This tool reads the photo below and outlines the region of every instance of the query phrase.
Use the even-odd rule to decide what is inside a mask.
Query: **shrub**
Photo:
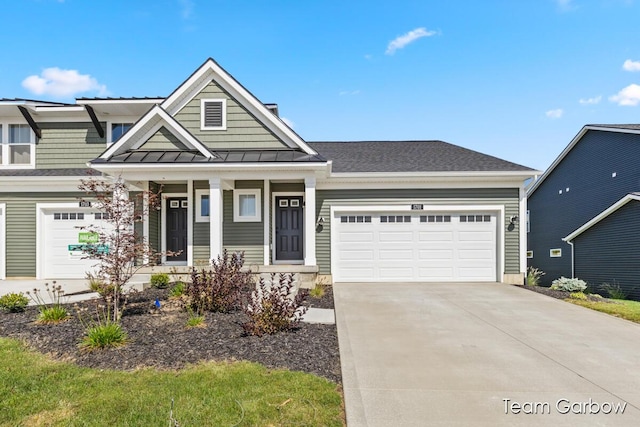
[[[114,294],[116,289],[115,285],[108,283],[101,279],[88,273],[87,278],[89,284],[89,288],[93,291],[99,294],[105,301],[114,299]],[[123,290],[120,290],[121,295]]]
[[[203,269],[198,271],[194,268],[191,275],[191,283],[187,286],[186,291],[189,306],[198,313],[203,313],[204,311],[223,312],[227,313],[242,308],[242,291],[250,288],[252,281],[250,273],[242,270],[244,262],[244,252],[233,253],[230,258],[226,248],[222,255],[213,261],[211,268],[207,270]]]
[[[543,271],[533,267],[528,267],[527,272],[526,281],[526,285],[531,286],[539,286],[540,277],[546,274]]]
[[[318,299],[323,297],[325,293],[325,289],[324,286],[316,284],[316,286],[309,291],[309,295],[313,297]]]
[[[200,314],[197,313],[190,309],[188,309],[189,316],[186,324],[188,328],[199,327],[205,327],[205,322],[204,324],[205,319],[204,315]]]
[[[84,350],[89,351],[99,349],[119,347],[126,344],[128,340],[127,334],[118,322],[112,320],[112,314],[110,305],[97,304],[95,308],[95,318],[87,314],[88,308],[76,309],[78,319],[85,329],[85,335],[80,342],[79,347]]]
[[[170,297],[178,298],[185,294],[186,286],[184,282],[179,281],[170,289],[169,294]]]
[[[281,274],[276,277],[274,273],[269,284],[263,277],[251,295],[250,301],[243,309],[249,320],[243,324],[245,332],[251,335],[273,334],[280,331],[290,330],[299,324],[307,309],[302,303],[306,295],[305,290],[300,289],[295,296],[292,275],[288,274]]]
[[[619,299],[623,300],[627,298],[627,293],[621,288],[619,284],[613,283],[615,284],[604,283],[600,286],[602,290],[606,291],[609,298],[615,299]]]
[[[63,304],[64,292],[61,285],[56,285],[55,280],[51,288],[48,283],[45,284],[47,293],[51,302],[49,305],[42,296],[39,289],[33,289],[33,292],[27,292],[27,294],[38,307],[39,313],[38,322],[45,324],[62,322],[69,317],[69,312]]]
[[[586,290],[587,286],[586,282],[577,278],[568,278],[564,277],[557,279],[552,282],[551,289],[556,290],[572,292],[582,292]]]
[[[166,273],[156,273],[151,276],[150,280],[152,287],[160,289],[165,289],[168,287],[169,283],[169,275]]]
[[[584,292],[580,291],[578,292],[573,292],[570,294],[570,298],[573,299],[583,300],[587,300],[587,296]]]
[[[23,293],[9,293],[0,297],[0,309],[10,312],[21,312],[25,309],[28,304],[29,300]]]

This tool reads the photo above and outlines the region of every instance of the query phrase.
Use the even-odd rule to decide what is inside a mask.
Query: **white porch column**
[[[193,266],[193,245],[194,213],[193,180],[187,180],[187,266]]]
[[[149,220],[149,181],[142,182],[143,198],[143,243],[149,247],[150,243],[149,239],[150,235]],[[149,258],[148,254],[144,254],[142,262],[145,264],[149,264]]]
[[[316,204],[316,180],[315,176],[305,177],[305,196],[304,219],[304,238],[305,244],[304,261],[304,265],[316,265],[316,222],[315,218]]]
[[[527,266],[527,260],[526,253],[528,248],[527,219],[526,210],[527,212],[527,201],[526,192],[522,184],[519,190],[519,216],[518,220],[519,234],[519,239],[520,247],[519,245],[520,263],[520,272],[526,276]]]
[[[264,265],[270,265],[270,220],[270,203],[271,199],[270,194],[270,183],[269,179],[264,179],[264,195],[263,199],[264,207],[263,218],[264,226],[263,257],[263,261]]]
[[[210,224],[210,260],[217,259],[218,256],[222,254],[223,246],[223,239],[222,218],[223,220],[222,201],[223,193],[220,178],[209,178],[210,202],[209,210]]]

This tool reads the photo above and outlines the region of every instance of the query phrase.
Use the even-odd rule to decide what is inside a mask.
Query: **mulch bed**
[[[34,322],[38,314],[36,307],[28,307],[24,313],[10,313],[0,312],[0,335],[22,340],[34,350],[50,355],[56,359],[74,362],[82,366],[101,369],[131,370],[143,367],[152,367],[162,369],[179,369],[187,364],[210,360],[245,360],[259,363],[269,368],[282,368],[310,373],[321,376],[337,383],[341,383],[341,373],[336,326],[301,323],[295,330],[259,337],[245,335],[241,325],[246,319],[242,312],[228,314],[205,313],[205,327],[186,328],[188,316],[179,302],[168,298],[168,290],[148,289],[131,295],[122,322],[123,329],[128,333],[130,342],[122,348],[84,352],[78,349],[78,345],[85,331],[76,316],[56,325],[41,325]],[[305,305],[321,308],[333,308],[333,291],[328,285],[325,295],[319,299],[308,296]],[[94,311],[96,301],[85,301],[78,304]],[[161,310],[156,309],[154,303],[157,298],[161,301]]]

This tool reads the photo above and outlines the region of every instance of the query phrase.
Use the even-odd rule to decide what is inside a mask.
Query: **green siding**
[[[198,139],[210,148],[215,149],[282,149],[288,147],[280,140],[231,96],[214,83],[212,82],[200,93],[185,105],[174,117]],[[214,130],[201,131],[201,99],[219,99],[221,98],[227,99],[227,129],[218,131]]]
[[[41,169],[76,168],[86,168],[88,161],[98,157],[107,148],[105,138],[100,138],[92,123],[45,123],[38,124],[42,131],[42,137],[36,145],[36,168]],[[105,129],[107,124],[101,123]]]
[[[185,150],[188,148],[168,130],[164,127],[162,127],[141,146],[138,150],[142,151],[159,150]]]
[[[82,193],[0,193],[0,202],[6,203],[6,277],[36,277],[36,203],[56,203],[77,202]]]
[[[186,183],[184,184],[166,184],[162,185],[162,193],[182,193],[186,194],[187,192],[187,185]]]
[[[505,206],[505,217],[519,214],[519,189],[395,189],[373,190],[317,190],[316,195],[316,218],[323,217],[325,221],[322,227],[316,234],[316,256],[320,274],[331,274],[331,217],[330,210],[331,206],[348,205],[366,205],[376,201],[381,203],[385,201],[406,199],[407,203],[428,200],[430,204],[463,205],[481,204]],[[515,274],[520,273],[519,258],[519,227],[520,221],[511,228],[505,220],[504,240],[505,244],[505,274]]]
[[[263,220],[259,222],[233,222],[233,191],[223,191],[223,242],[224,248],[231,252],[240,251],[245,251],[245,265],[262,265],[264,262],[263,256],[264,252],[263,245],[264,224]],[[240,189],[245,189],[258,188],[262,190],[261,195],[261,202],[260,209],[264,209],[264,188],[263,181],[235,181],[235,188]]]
[[[299,183],[277,183],[271,184],[271,192],[305,192],[305,187],[303,182]]]

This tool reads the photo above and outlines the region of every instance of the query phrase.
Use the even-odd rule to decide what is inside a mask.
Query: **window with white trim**
[[[0,165],[10,167],[35,167],[35,144],[36,140],[35,135],[31,128],[26,124],[18,124],[0,123]]]
[[[373,218],[369,215],[345,215],[340,217],[341,223],[371,223],[371,218]]]
[[[196,201],[196,222],[210,222],[210,191],[207,189],[195,189]]]
[[[235,189],[233,193],[234,195],[234,203],[233,207],[234,213],[234,222],[261,222],[261,189]]]
[[[411,216],[399,215],[381,215],[380,218],[380,222],[383,223],[410,223],[411,221]]]
[[[201,99],[201,130],[226,130],[226,126],[227,100],[222,98],[220,99]]]
[[[134,125],[131,123],[111,123],[110,130],[111,130],[111,134],[109,143],[113,143],[119,140],[125,132],[126,132]]]
[[[562,249],[560,248],[553,248],[555,249],[550,249],[550,257],[562,257]]]

